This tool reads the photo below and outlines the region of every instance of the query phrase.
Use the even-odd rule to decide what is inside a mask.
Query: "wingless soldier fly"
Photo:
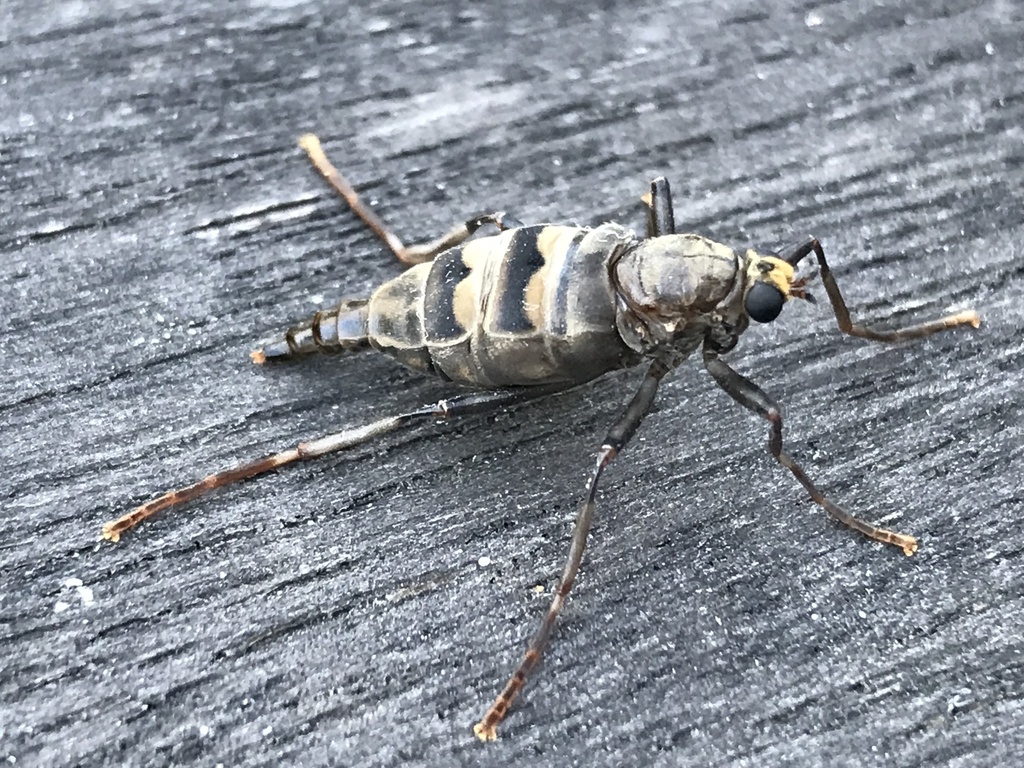
[[[592,520],[598,483],[605,467],[623,450],[651,408],[663,377],[699,348],[706,371],[736,402],[769,421],[768,451],[834,519],[873,539],[897,546],[910,556],[918,548],[915,537],[880,528],[857,517],[825,497],[799,465],[783,449],[781,408],[770,396],[719,358],[734,348],[750,321],[771,323],[790,298],[813,300],[794,267],[812,253],[839,329],[849,335],[881,342],[895,342],[981,322],[975,311],[965,311],[896,331],[878,331],[854,324],[817,238],[810,238],[779,254],[735,250],[696,234],[676,234],[669,183],[658,177],[644,199],[647,210],[646,238],[612,222],[592,228],[551,225],[526,226],[502,211],[472,218],[432,242],[406,247],[359,197],[326,158],[316,137],[307,134],[299,141],[320,173],[409,270],[378,287],[371,296],[320,312],[250,354],[255,362],[372,347],[409,367],[478,390],[311,441],[172,491],[103,526],[102,537],[116,542],[124,532],[159,511],[187,502],[210,490],[299,461],[346,449],[393,431],[428,421],[488,410],[570,389],[611,371],[647,363],[647,375],[599,448],[574,525],[568,556],[548,612],[509,681],[474,730],[480,740],[495,740],[497,727],[538,662],[579,569]],[[467,241],[484,224],[494,225],[500,234]]]

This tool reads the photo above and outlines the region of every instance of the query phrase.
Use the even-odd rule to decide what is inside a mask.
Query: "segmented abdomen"
[[[634,234],[616,224],[606,224],[594,229],[549,225],[516,228],[494,236],[476,239],[438,255],[432,262],[415,266],[377,289],[369,301],[368,333],[371,345],[411,367],[474,386],[495,387],[586,381],[610,370],[635,364],[638,356],[623,343],[615,326],[615,299],[607,265],[612,254],[634,242]]]

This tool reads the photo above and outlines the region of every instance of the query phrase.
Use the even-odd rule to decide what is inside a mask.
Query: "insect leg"
[[[522,226],[521,222],[503,212],[499,212],[478,216],[457,225],[440,237],[429,242],[407,246],[387,226],[360,198],[352,186],[328,160],[317,137],[312,134],[306,134],[299,138],[299,146],[305,150],[314,166],[334,189],[343,197],[349,206],[389,248],[401,262],[411,265],[430,261],[440,253],[462,243],[481,226],[487,223],[494,223],[501,231]]]
[[[782,419],[780,406],[753,382],[732,369],[713,352],[704,348],[704,366],[722,389],[741,405],[765,418],[771,425],[769,436],[769,450],[779,463],[790,470],[816,503],[825,509],[837,521],[875,540],[901,547],[907,556],[914,554],[917,548],[917,538],[878,527],[863,521],[826,498],[794,460],[782,450]]]
[[[920,338],[944,330],[965,325],[969,325],[975,328],[979,327],[981,321],[977,313],[972,310],[965,311],[946,316],[934,321],[918,324],[902,329],[890,331],[879,331],[855,324],[851,320],[849,311],[827,262],[821,245],[818,239],[812,238],[806,242],[795,247],[789,255],[782,258],[793,266],[813,251],[819,266],[821,279],[827,293],[840,330],[849,335],[881,342],[894,342],[907,339]]]
[[[642,197],[647,209],[647,237],[656,237],[675,233],[675,227],[673,206],[669,184],[666,178],[658,177],[651,182],[651,192]]]
[[[415,264],[431,261],[439,254],[460,244],[470,237],[480,227],[489,223],[494,224],[501,231],[524,226],[521,221],[510,216],[504,212],[496,212],[477,216],[457,225],[436,239],[425,243],[408,246],[403,246],[402,254],[396,254],[401,261],[408,264]]]
[[[598,453],[596,463],[589,477],[584,498],[579,509],[573,530],[570,548],[562,574],[545,618],[529,644],[524,657],[505,686],[480,722],[474,726],[474,733],[483,741],[491,741],[497,738],[496,728],[523,687],[527,677],[536,666],[551,634],[558,615],[573,584],[580,566],[593,516],[598,482],[605,468],[627,444],[651,408],[661,379],[671,369],[659,361],[654,361],[638,390],[618,420],[610,429]]]
[[[565,390],[572,385],[558,384],[493,391],[469,393],[443,400],[406,413],[384,418],[367,425],[348,429],[299,444],[294,448],[267,456],[231,469],[215,473],[191,485],[171,491],[138,507],[120,518],[105,524],[102,529],[102,537],[116,543],[122,534],[157,513],[192,500],[210,491],[235,482],[268,472],[298,461],[314,458],[360,445],[382,435],[435,418],[446,419],[452,416],[492,410],[514,403],[541,397]]]

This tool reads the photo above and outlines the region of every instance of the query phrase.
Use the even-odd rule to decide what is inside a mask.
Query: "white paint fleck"
[[[811,10],[805,16],[804,23],[809,28],[814,28],[824,24],[824,18],[817,10]]]
[[[266,216],[266,220],[273,223],[282,222],[307,217],[316,211],[316,204],[308,204],[288,209],[272,212]]]
[[[234,223],[230,228],[231,231],[235,233],[247,233],[257,231],[262,223],[259,219],[243,221]]]
[[[46,235],[59,233],[69,228],[71,224],[64,222],[59,222],[55,220],[50,220],[39,227],[36,233]]]
[[[372,34],[377,34],[385,32],[392,28],[392,22],[388,19],[378,17],[369,20],[365,26],[366,31]]]
[[[85,586],[83,581],[76,577],[69,577],[63,583],[64,589],[74,589],[81,604],[85,607],[91,607],[95,602],[94,591],[89,587]],[[66,611],[70,608],[72,604],[66,600],[59,600],[54,607],[55,613],[61,613]]]
[[[971,703],[970,697],[972,690],[968,688],[962,688],[957,691],[955,695],[947,701],[947,714],[953,714],[955,711],[963,708]]]
[[[493,561],[489,556],[483,556],[478,559],[478,567],[485,568],[491,565]]]

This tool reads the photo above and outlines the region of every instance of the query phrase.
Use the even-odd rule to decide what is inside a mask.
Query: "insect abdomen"
[[[410,367],[434,373],[452,381],[486,387],[498,387],[586,381],[612,369],[635,364],[636,356],[620,338],[615,325],[615,296],[609,280],[608,262],[614,251],[633,242],[632,234],[617,225],[609,224],[593,229],[547,225],[515,228],[495,236],[476,239],[438,255],[432,262],[418,265],[380,287],[369,300],[368,332],[370,344]]]

